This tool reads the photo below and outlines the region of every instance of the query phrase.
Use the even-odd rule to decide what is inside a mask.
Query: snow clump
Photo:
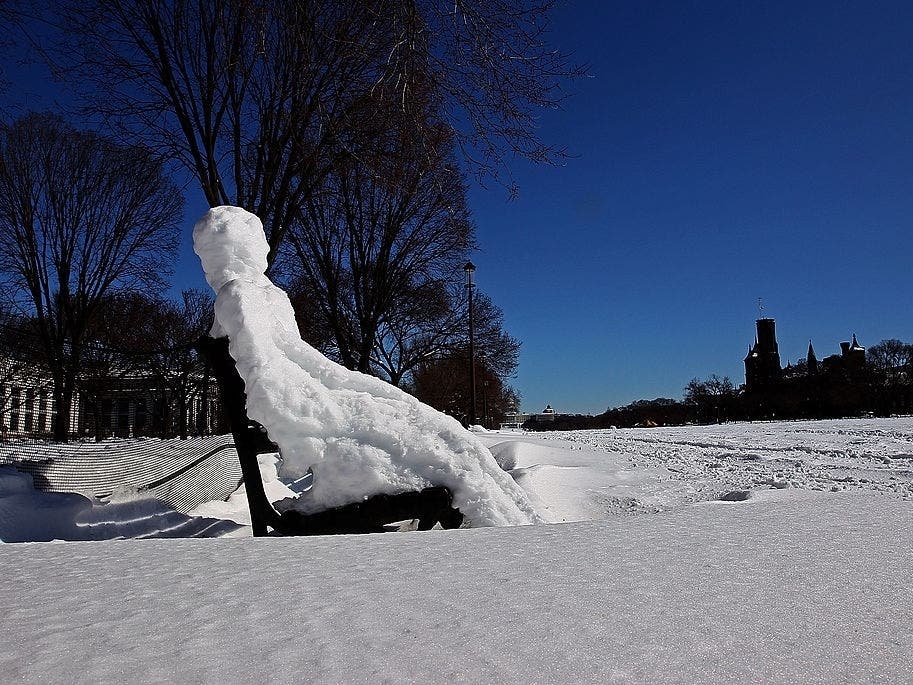
[[[216,294],[213,336],[228,336],[231,355],[245,384],[248,416],[266,427],[270,437],[280,446],[282,458],[280,477],[296,480],[313,468],[314,486],[298,498],[295,508],[306,513],[355,502],[377,493],[393,494],[435,486],[447,486],[470,525],[515,525],[542,522],[523,490],[501,469],[483,443],[454,420],[386,382],[338,365],[301,340],[288,295],[266,277],[268,245],[259,218],[238,207],[224,206],[211,209],[194,227],[194,250],[200,258],[208,282]]]

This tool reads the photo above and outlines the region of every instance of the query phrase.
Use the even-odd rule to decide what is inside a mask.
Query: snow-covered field
[[[378,682],[721,682],[736,679],[783,682],[913,682],[913,418],[573,432],[558,434],[483,433],[478,436],[529,495],[540,515],[558,525],[298,539],[136,540],[1,546],[0,682]],[[206,515],[243,521],[243,497],[211,505]],[[284,493],[282,483],[271,481],[273,495]]]
[[[512,473],[550,510],[550,520],[565,521],[606,517],[621,513],[653,513],[700,501],[728,498],[764,498],[770,489],[789,491],[784,496],[800,497],[810,493],[850,491],[894,497],[913,503],[913,418],[802,422],[736,423],[723,425],[527,434],[508,438],[489,433],[484,440],[503,465],[518,467]]]

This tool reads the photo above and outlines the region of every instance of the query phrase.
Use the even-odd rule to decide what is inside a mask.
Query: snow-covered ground
[[[697,501],[715,500],[725,496],[731,499],[762,498],[772,489],[788,490],[790,497],[806,496],[810,493],[850,491],[896,497],[913,503],[913,418],[805,422],[735,423],[725,425],[585,431],[516,435],[486,434],[482,437],[501,464],[510,467],[516,479],[537,498],[552,522],[600,518],[619,514],[656,513]]]
[[[257,679],[272,682],[727,682],[734,679],[782,682],[913,682],[913,418],[901,418],[576,432],[557,434],[479,433],[499,464],[525,489],[541,516],[560,525],[297,539],[154,540],[0,546],[0,642],[0,682],[249,682]],[[206,516],[244,522],[243,496],[204,506]],[[291,494],[274,476],[276,467],[266,458],[262,465],[273,497]],[[0,479],[0,504],[9,495]]]
[[[913,665],[913,569],[911,513],[908,502],[857,493],[839,493],[803,500],[695,504],[666,514],[567,524],[329,538],[136,541],[2,546],[0,680],[4,682],[203,682],[207,683],[290,682],[508,682],[512,683],[593,682],[910,682]]]

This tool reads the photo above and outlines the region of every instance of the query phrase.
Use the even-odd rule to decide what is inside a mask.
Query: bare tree
[[[20,301],[31,310],[53,381],[56,406],[55,440],[68,439],[71,402],[88,324],[106,297],[113,291],[159,287],[176,247],[176,220],[181,216],[183,200],[177,188],[164,176],[158,159],[142,148],[121,146],[95,133],[76,131],[54,115],[31,114],[0,129],[0,269]]]
[[[225,0],[58,0],[62,43],[58,62],[77,74],[68,80],[85,86],[89,108],[176,157],[194,175],[210,204],[238,204],[263,219],[274,260],[293,218],[342,155],[352,154],[353,133],[368,120],[358,113],[365,97],[398,105],[419,140],[424,138],[426,89],[433,88],[446,115],[444,123],[469,164],[482,176],[497,174],[507,158],[519,155],[539,161],[553,159],[562,152],[542,143],[536,134],[535,116],[540,108],[557,107],[563,98],[561,81],[582,72],[546,41],[550,0],[515,1],[505,0],[389,0],[369,3],[352,0],[292,0],[270,3]]]
[[[887,386],[913,385],[913,345],[901,341],[897,339],[886,339],[870,347],[866,352],[866,360],[874,372],[880,375]]]
[[[179,437],[185,440],[188,436],[189,405],[196,397],[207,390],[205,361],[196,350],[195,344],[199,338],[208,332],[212,324],[213,300],[211,295],[200,290],[190,289],[182,291],[180,302],[162,301],[158,303],[158,313],[148,321],[155,328],[148,334],[150,368],[167,393],[166,406],[177,408],[176,424]]]
[[[198,182],[210,206],[233,204],[247,208],[263,220],[274,258],[294,214],[325,174],[339,148],[339,134],[348,124],[348,113],[354,90],[376,81],[389,32],[384,13],[366,2],[299,1],[265,3],[230,0],[95,0],[91,2],[61,0],[60,23],[65,40],[59,58],[90,88],[85,92],[88,109],[179,160]]]
[[[374,351],[374,365],[391,383],[411,385],[411,376],[418,368],[435,360],[445,359],[466,354],[468,347],[468,301],[465,295],[465,286],[460,278],[449,289],[434,293],[424,292],[416,293],[410,307],[389,311],[380,328]],[[475,346],[478,359],[485,358],[487,367],[503,381],[512,375],[519,362],[520,342],[503,330],[503,312],[483,293],[474,291]]]
[[[88,322],[81,349],[80,361],[76,384],[87,417],[91,415],[95,440],[99,441],[110,435],[113,400],[118,389],[131,377],[144,373],[144,365],[136,353],[142,349],[144,339],[143,330],[152,311],[151,299],[142,293],[126,292],[108,295],[101,301]]]
[[[0,92],[4,91],[8,85],[4,72],[4,65],[8,54],[12,52],[11,48],[15,45],[16,41],[13,36],[21,29],[22,23],[21,9],[19,0],[0,0],[0,21],[4,27],[4,30],[0,36],[0,55],[5,59],[0,62]]]
[[[585,67],[573,64],[568,55],[555,48],[549,41],[549,16],[555,0],[407,0],[390,3],[395,19],[387,68],[382,73],[383,85],[406,110],[425,80],[432,84],[450,115],[447,120],[465,160],[479,177],[498,176],[507,166],[508,158],[521,157],[539,162],[550,162],[565,155],[564,150],[545,143],[537,134],[537,117],[542,109],[557,109],[568,93],[561,89],[564,81],[585,75]]]
[[[470,386],[467,369],[469,361],[467,348],[452,351],[451,356],[428,359],[417,365],[410,377],[409,389],[417,398],[435,408],[451,415],[464,423],[469,422]],[[480,359],[477,363],[477,384],[478,418],[485,427],[499,426],[507,413],[514,411],[519,404],[519,394],[486,363],[487,359]]]
[[[518,364],[521,343],[515,338],[504,330],[503,312],[486,294],[475,290],[474,295],[475,335],[475,345],[477,356],[486,360],[487,367],[495,374],[503,379],[512,375]],[[466,321],[466,317],[461,317],[462,322]]]
[[[77,382],[80,391],[96,418],[96,437],[102,436],[107,413],[101,407],[109,406],[117,389],[126,383],[151,395],[153,414],[153,427],[163,436],[177,435],[186,439],[189,431],[189,411],[192,401],[205,391],[205,363],[195,349],[195,344],[212,326],[213,299],[210,294],[194,289],[183,290],[179,301],[174,301],[143,293],[119,293],[106,299],[98,314],[93,319],[88,336],[92,342],[83,345],[83,360]]]
[[[341,158],[327,177],[319,193],[308,200],[288,236],[297,258],[294,265],[315,299],[333,335],[338,356],[344,365],[367,373],[372,371],[372,356],[381,323],[389,312],[403,308],[419,293],[451,277],[463,264],[473,243],[473,227],[467,206],[465,184],[452,156],[452,139],[445,127],[432,125],[437,109],[431,97],[426,104],[424,129],[435,133],[417,141],[409,117],[404,117],[398,106],[368,99],[363,106],[365,140],[354,141],[353,147],[361,152]]]
[[[394,385],[400,386],[421,363],[440,356],[452,350],[456,340],[463,341],[466,324],[464,309],[454,305],[459,302],[458,292],[463,287],[461,278],[457,284],[440,282],[434,282],[415,287],[404,293],[399,305],[385,314],[378,328],[373,355],[372,366],[383,377]]]
[[[705,380],[694,378],[687,384],[684,390],[684,399],[686,404],[695,407],[699,421],[713,421],[720,422],[728,419],[737,395],[736,391],[729,377],[722,377],[712,374]]]
[[[471,388],[466,307],[468,303],[465,297],[459,307],[449,309],[445,319],[447,332],[432,342],[423,334],[396,343],[399,347],[397,361],[408,369],[403,375],[403,384],[407,390],[424,402],[465,422],[469,420]],[[497,425],[519,400],[519,394],[506,382],[518,365],[520,343],[503,330],[503,313],[485,294],[475,291],[474,296],[476,393],[480,415],[489,425]],[[387,358],[395,356],[387,351]]]

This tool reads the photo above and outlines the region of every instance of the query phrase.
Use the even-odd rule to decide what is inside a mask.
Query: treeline
[[[171,0],[156,4],[135,0],[56,0],[48,5],[21,0],[4,8],[9,29],[41,20],[41,30],[22,30],[37,57],[47,59],[62,88],[83,107],[79,121],[43,112],[3,118],[0,134],[0,264],[5,307],[33,330],[52,384],[56,405],[54,439],[67,440],[73,394],[84,392],[96,332],[93,322],[104,319],[111,299],[132,294],[162,301],[175,255],[183,206],[181,187],[194,187],[211,206],[230,204],[247,208],[262,220],[270,248],[268,274],[290,291],[304,339],[349,368],[377,375],[465,421],[469,405],[466,315],[469,303],[462,268],[476,244],[476,232],[467,203],[467,172],[499,183],[509,158],[552,161],[564,154],[536,137],[535,116],[541,107],[555,107],[563,97],[561,82],[582,72],[545,41],[550,2],[473,1],[452,6],[435,2],[236,2],[232,0]],[[517,364],[519,342],[503,331],[500,309],[478,293],[480,394],[490,395],[492,418],[516,396],[506,383]]]
[[[883,416],[913,412],[913,345],[896,339],[886,339],[867,349],[864,364],[858,368],[825,364],[811,370],[804,361],[785,367],[781,380],[761,389],[748,391],[743,387],[736,387],[729,378],[712,375],[705,379],[694,378],[685,386],[682,400],[663,398],[636,401],[623,407],[612,408],[596,416],[558,416],[552,421],[528,421],[523,427],[532,430],[566,430],[718,423],[737,420],[814,419],[851,417],[868,415]]]
[[[50,359],[38,319],[0,310],[0,425],[5,430],[14,425],[17,432],[39,437],[51,437],[61,415],[68,423],[68,432],[72,432],[79,417],[69,415],[73,405],[59,404],[53,374],[72,376],[71,396],[78,396],[86,424],[83,432],[99,440],[113,435],[112,415],[118,415],[117,399],[126,397],[143,402],[142,434],[173,438],[224,430],[217,407],[217,395],[204,361],[195,348],[196,341],[209,330],[212,322],[212,296],[197,290],[185,290],[178,301],[136,293],[115,293],[102,300],[75,346],[67,341],[62,354]],[[195,404],[203,410],[192,419],[189,409]],[[46,431],[47,417],[52,416],[51,429]]]
[[[682,425],[690,422],[694,411],[684,402],[668,398],[658,398],[651,400],[639,400],[625,406],[609,409],[600,415],[556,415],[552,421],[538,421],[534,418],[524,423],[522,427],[528,430],[573,430],[641,427],[650,427],[662,425]]]

